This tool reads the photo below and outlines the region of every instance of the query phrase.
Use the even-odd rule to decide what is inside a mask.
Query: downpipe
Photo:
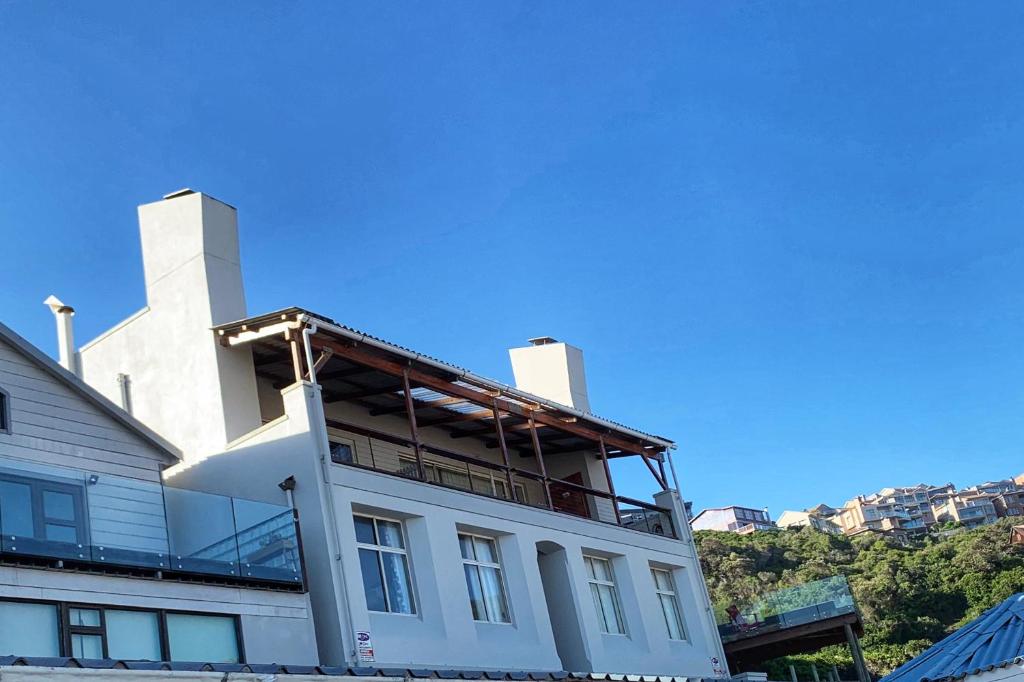
[[[356,659],[357,651],[353,615],[348,593],[344,564],[341,553],[341,538],[337,519],[330,474],[329,453],[323,450],[323,438],[317,437],[319,453],[320,471],[322,482],[322,493],[326,500],[328,523],[334,543],[333,559],[337,566],[340,583],[337,590],[338,596],[343,602],[343,608],[346,619],[344,630],[351,647],[350,651],[346,653],[346,660],[353,665],[359,665]],[[305,356],[309,374],[308,381],[317,386],[316,373],[313,357],[311,338],[318,330],[318,325],[303,314],[297,319],[304,324],[302,335]],[[326,421],[322,401],[317,400],[315,420],[326,430]]]

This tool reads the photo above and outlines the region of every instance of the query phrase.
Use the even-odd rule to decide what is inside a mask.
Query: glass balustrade
[[[0,553],[42,559],[54,559],[202,575],[209,575],[296,584],[302,582],[300,547],[293,511],[289,507],[228,497],[100,473],[77,472],[0,459]]]
[[[716,605],[716,612],[720,635],[725,642],[761,633],[819,621],[856,611],[854,600],[845,576],[840,575],[774,591],[759,596],[744,604]]]

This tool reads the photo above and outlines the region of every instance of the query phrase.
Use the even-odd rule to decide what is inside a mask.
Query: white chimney
[[[43,303],[49,307],[55,316],[57,329],[59,364],[69,371],[77,375],[78,371],[75,355],[72,318],[75,313],[73,308],[64,304],[55,295],[50,295]]]
[[[538,337],[529,340],[530,346],[510,349],[510,355],[516,387],[530,393],[586,412],[590,412],[582,350],[578,348],[550,337]]]

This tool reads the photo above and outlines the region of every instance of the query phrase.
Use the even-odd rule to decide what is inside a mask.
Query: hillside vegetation
[[[1024,589],[1024,545],[1010,545],[1010,523],[1006,519],[994,525],[937,538],[931,536],[912,547],[902,547],[874,535],[851,538],[829,535],[812,529],[764,531],[744,536],[726,532],[702,531],[695,534],[701,561],[716,612],[731,604],[748,604],[766,592],[840,574],[846,575],[864,620],[865,634],[862,642],[869,668],[874,675],[884,675],[991,606]],[[846,647],[832,646],[816,654],[775,661],[769,667],[772,679],[788,679],[787,664],[795,664],[802,679],[808,679],[811,660],[821,667],[852,668],[852,660]]]

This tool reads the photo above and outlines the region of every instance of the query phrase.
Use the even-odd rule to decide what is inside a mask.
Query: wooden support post
[[[657,459],[658,466],[661,476],[661,478],[667,485],[668,479],[666,472],[665,464],[663,459]]]
[[[548,477],[538,436],[535,422],[532,416],[528,420],[530,427],[531,438],[539,472],[543,478],[543,484],[546,502],[549,509],[554,510],[553,502],[550,489],[550,481]]]
[[[290,329],[286,331],[285,336],[289,343],[290,348],[295,379],[295,383],[301,382],[303,378],[302,359],[302,355],[298,341],[298,333],[294,330]]]
[[[654,467],[646,453],[641,451],[640,454],[647,467],[657,482],[663,490],[668,490],[667,482],[662,477]]]
[[[508,487],[508,499],[515,501],[515,492],[513,478],[511,470],[511,463],[507,446],[504,435],[503,426],[501,422],[501,417],[496,398],[492,406],[495,424],[495,428],[499,446],[503,459]]]
[[[598,440],[599,446],[599,453],[602,461],[608,484],[608,491],[611,495],[611,501],[617,524],[621,526],[621,517],[609,465],[604,438],[602,435]]]
[[[870,682],[870,678],[866,666],[856,635],[849,623],[844,623],[844,630],[851,653],[859,682]]]
[[[403,388],[411,437],[418,470],[419,478],[422,482],[426,480],[426,471],[424,466],[415,413],[411,391],[408,367],[402,374],[403,380]]]

